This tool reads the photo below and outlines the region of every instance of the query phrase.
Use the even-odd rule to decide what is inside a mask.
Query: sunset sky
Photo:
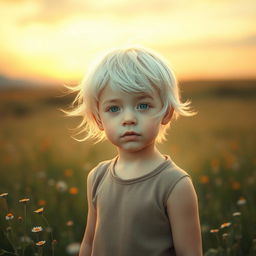
[[[4,76],[14,79],[27,79],[47,81],[59,81],[64,82],[81,80],[89,65],[94,58],[107,49],[132,44],[139,44],[157,51],[166,58],[174,69],[179,79],[256,78],[256,0],[250,0],[98,0],[0,0],[0,76]]]

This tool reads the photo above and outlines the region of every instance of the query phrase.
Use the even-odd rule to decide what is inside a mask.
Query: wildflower
[[[68,187],[66,183],[67,182],[62,181],[58,181],[56,184],[56,189],[61,192],[65,192],[66,191]]]
[[[2,193],[1,195],[0,193],[0,197],[3,198],[7,197],[8,193]]]
[[[12,228],[10,226],[6,228],[7,233],[8,232],[12,230]]]
[[[25,199],[20,199],[19,202],[22,203],[26,204],[29,200],[30,202],[30,199],[28,198],[23,198]]]
[[[242,205],[246,204],[246,199],[244,197],[240,197],[238,201],[237,202],[238,205]]]
[[[71,169],[67,169],[65,170],[64,171],[64,176],[69,177],[73,176],[73,170]]]
[[[48,182],[49,187],[50,186],[54,186],[55,184],[55,180],[53,179],[49,179]]]
[[[223,180],[219,177],[215,178],[215,183],[217,186],[221,186],[223,184]]]
[[[10,220],[14,218],[14,215],[12,213],[8,213],[6,216],[6,220]]]
[[[209,228],[209,225],[203,224],[201,226],[201,231],[204,232],[208,232]]]
[[[235,212],[231,215],[236,216],[240,216],[241,214],[241,212]]]
[[[46,232],[51,233],[52,232],[52,228],[51,227],[47,227],[46,230]]]
[[[227,233],[223,233],[222,235],[223,239],[225,239],[230,235]]]
[[[227,223],[223,223],[220,227],[221,229],[224,228],[231,226],[231,223],[229,222],[225,222]]]
[[[76,187],[72,187],[69,189],[69,193],[73,195],[78,194],[78,189]]]
[[[40,226],[36,226],[38,227],[33,227],[32,230],[32,232],[36,233],[39,232],[40,232],[44,229]]]
[[[38,242],[35,244],[38,246],[42,246],[47,242],[43,240]]]
[[[40,214],[42,214],[44,210],[44,208],[40,208],[36,210],[33,212]]]
[[[204,255],[207,256],[213,256],[218,255],[219,251],[220,250],[216,249],[210,248],[210,249],[206,251]]]
[[[44,179],[46,176],[46,172],[44,171],[40,171],[37,173],[37,177],[40,179]]]
[[[53,245],[57,244],[57,240],[55,238],[52,242],[52,246]]]
[[[236,160],[234,156],[235,155],[229,154],[231,153],[226,153],[224,156],[225,160],[225,164],[226,168],[231,169],[236,165]]]
[[[231,183],[233,184],[231,185],[233,190],[239,190],[241,186],[239,182],[235,181]]]
[[[211,162],[211,167],[214,173],[218,173],[219,172],[219,168],[220,164],[218,159],[213,159]]]
[[[250,176],[247,178],[247,182],[249,185],[253,185],[255,182],[255,177],[254,176]]]
[[[80,243],[74,242],[70,244],[66,247],[66,249],[67,253],[71,255],[76,255],[79,251],[80,247]]]
[[[46,203],[46,201],[44,200],[39,200],[38,203],[39,206],[44,206]]]
[[[215,233],[219,232],[219,229],[212,229],[211,228],[210,233]]]
[[[236,160],[233,164],[232,169],[235,171],[239,170],[240,166],[240,163]]]
[[[28,236],[21,236],[20,239],[21,242],[27,243],[31,243],[32,241],[30,237]]]
[[[201,177],[200,175],[199,180],[201,184],[205,184],[209,183],[209,177],[205,175],[202,176]]]
[[[69,226],[73,226],[73,224],[74,224],[72,220],[70,220],[66,222],[66,225]]]

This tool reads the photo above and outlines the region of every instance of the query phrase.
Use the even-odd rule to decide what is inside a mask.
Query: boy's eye
[[[149,104],[145,103],[142,103],[138,105],[138,108],[143,110],[144,109],[148,109],[149,108]]]
[[[108,108],[108,111],[113,112],[117,112],[119,109],[119,107],[117,106],[112,106]]]

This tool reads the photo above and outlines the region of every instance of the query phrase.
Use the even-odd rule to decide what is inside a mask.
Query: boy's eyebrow
[[[141,95],[136,97],[136,99],[141,100],[139,99],[144,99],[148,98],[153,100],[153,97],[147,94],[143,94]]]
[[[136,100],[147,99],[147,98],[153,100],[153,97],[147,94],[143,94],[138,96],[137,95]],[[103,105],[110,103],[118,102],[122,100],[121,99],[115,98],[111,99],[109,99],[103,102]]]

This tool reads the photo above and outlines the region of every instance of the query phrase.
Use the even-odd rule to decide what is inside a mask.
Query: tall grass
[[[3,256],[5,251],[17,255],[55,255],[63,255],[75,253],[83,234],[86,216],[85,187],[85,178],[91,166],[92,159],[85,159],[85,165],[82,171],[75,167],[57,165],[52,157],[50,146],[48,148],[38,145],[39,148],[35,159],[37,166],[27,161],[25,152],[19,152],[22,160],[18,163],[12,161],[15,157],[13,152],[8,156],[2,153],[1,170],[1,190],[0,200],[1,214],[0,218],[1,228],[1,240],[0,244]],[[229,146],[229,151],[222,155],[217,155],[205,162],[201,170],[191,175],[199,198],[200,215],[205,255],[233,255],[237,256],[248,255],[256,255],[256,211],[255,202],[256,188],[255,184],[256,180],[255,168],[256,162],[253,149],[249,147],[238,143]],[[31,232],[34,227],[43,227],[41,232]],[[40,241],[46,241],[43,245],[36,244]],[[34,212],[41,208],[41,212]]]
[[[74,126],[74,121],[68,121],[59,113],[55,110],[56,102],[38,95],[21,96],[17,93],[18,97],[0,95],[1,102],[0,107],[1,129],[0,146],[0,255],[55,255],[77,255],[79,244],[82,238],[86,222],[87,211],[86,194],[86,177],[91,168],[100,161],[113,157],[116,153],[109,144],[105,143],[95,146],[89,143],[79,144],[69,139],[68,128]],[[200,114],[193,119],[182,119],[171,125],[168,142],[160,147],[163,152],[170,155],[176,163],[191,174],[198,196],[204,252],[206,256],[212,255],[249,256],[256,255],[256,181],[255,134],[252,127],[256,127],[253,117],[255,104],[251,95],[248,100],[226,96],[220,99],[218,94],[214,95],[209,93],[199,95],[189,89],[189,95],[195,94],[194,105]]]

